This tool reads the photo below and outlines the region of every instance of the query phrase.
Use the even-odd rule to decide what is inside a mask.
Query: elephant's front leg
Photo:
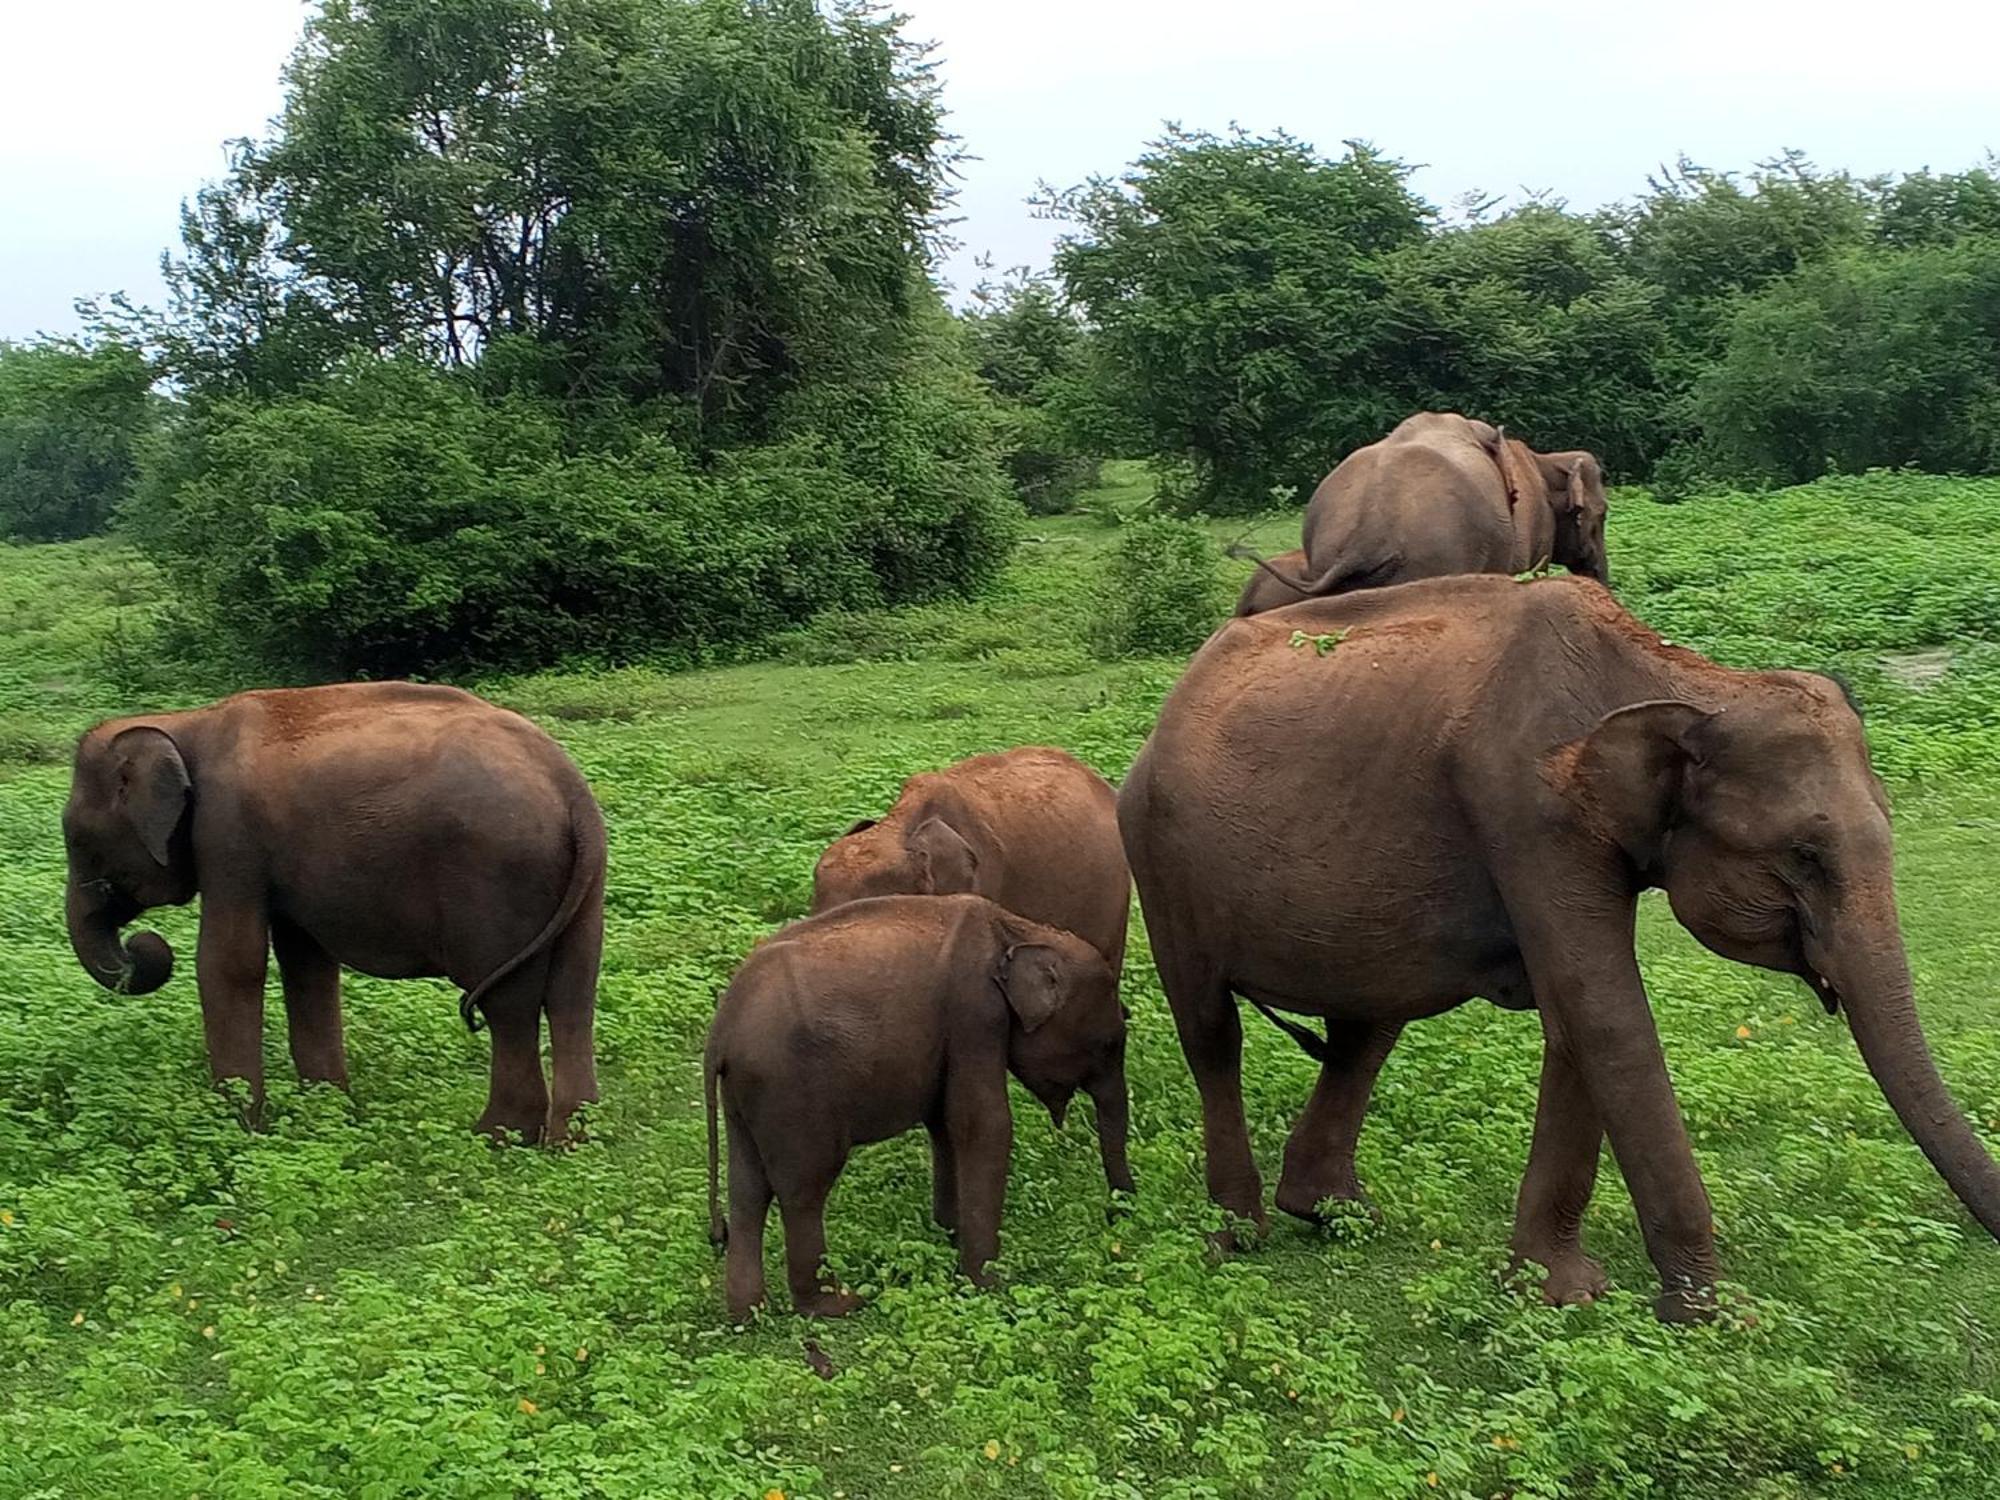
[[[1320,1220],[1318,1205],[1327,1200],[1367,1202],[1356,1173],[1355,1152],[1373,1085],[1401,1030],[1402,1022],[1332,1021],[1327,1026],[1328,1054],[1315,1090],[1286,1145],[1283,1169],[1275,1201],[1281,1210],[1314,1223]]]
[[[300,1080],[329,1082],[345,1088],[348,1080],[344,1046],[338,961],[308,934],[281,917],[271,921],[271,938],[280,973],[287,1016],[290,1051]]]
[[[249,1084],[253,1113],[261,1110],[265,1092],[262,1047],[264,992],[268,963],[269,932],[264,911],[254,904],[224,900],[212,894],[204,898],[197,949],[197,978],[209,1064],[214,1080],[243,1079]]]
[[[1607,1285],[1601,1265],[1585,1254],[1581,1242],[1581,1223],[1594,1187],[1604,1136],[1602,1122],[1559,1022],[1544,1011],[1545,1048],[1533,1142],[1519,1194],[1511,1249],[1516,1262],[1533,1262],[1547,1269],[1542,1289],[1546,1301],[1556,1305],[1587,1303],[1602,1295]]]
[[[1012,1146],[1012,1121],[1004,1073],[996,1066],[990,1075],[961,1076],[947,1082],[946,1125],[957,1183],[957,1230],[962,1272],[978,1286],[991,1285],[990,1265],[999,1254],[999,1234]]]

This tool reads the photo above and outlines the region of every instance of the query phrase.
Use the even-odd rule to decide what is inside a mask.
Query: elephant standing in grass
[[[1202,1102],[1209,1192],[1223,1207],[1262,1223],[1264,1208],[1240,1093],[1239,995],[1266,1009],[1326,1019],[1322,1077],[1285,1150],[1278,1207],[1308,1217],[1323,1200],[1358,1197],[1353,1151],[1373,1081],[1403,1025],[1475,998],[1539,1012],[1544,1044],[1539,1107],[1511,1245],[1517,1258],[1545,1265],[1551,1301],[1586,1301],[1605,1285],[1578,1234],[1607,1134],[1663,1286],[1656,1308],[1668,1320],[1706,1315],[1719,1270],[1708,1198],[1677,1106],[1633,949],[1636,898],[1663,886],[1681,923],[1719,955],[1802,977],[1830,1011],[1844,1010],[1865,1062],[1909,1133],[1978,1222],[2000,1237],[2000,1172],[1944,1088],[1919,1025],[1894,894],[1890,820],[1857,717],[1836,683],[1807,673],[1733,671],[1659,640],[1592,581],[1466,576],[1362,592],[1226,624],[1191,662],[1125,782],[1118,813],[1157,965]],[[1301,628],[1331,649],[1294,649]]]
[[[813,914],[868,895],[978,893],[1021,916],[1078,934],[1121,972],[1132,889],[1116,823],[1116,793],[1101,776],[1062,749],[1024,747],[973,757],[908,779],[895,804],[882,818],[861,820],[823,853],[814,871]]]
[[[453,688],[390,682],[244,693],[204,708],[108,721],[81,737],[63,824],[69,859],[68,927],[77,958],[100,984],[129,995],[155,991],[171,976],[172,950],[153,932],[121,942],[120,927],[148,908],[202,898],[196,972],[210,1065],[215,1078],[243,1078],[261,1103],[263,1010],[268,955],[276,953],[293,1058],[302,1079],[347,1082],[338,972],[342,964],[379,977],[446,976],[465,990],[460,1012],[471,1027],[482,1010],[493,1032],[491,1089],[479,1130],[562,1138],[578,1105],[596,1098],[593,1033],[605,876],[605,828],[586,782],[558,745],[526,719]],[[547,1015],[554,1074],[553,1100],[543,1075],[538,1037]]]
[[[1604,584],[1610,581],[1604,534],[1607,505],[1600,466],[1589,452],[1537,453],[1498,428],[1454,413],[1426,413],[1405,419],[1383,439],[1353,452],[1321,482],[1305,509],[1302,566],[1259,562],[1261,579],[1248,586],[1236,613],[1245,616],[1287,602],[1427,578],[1473,573],[1520,573],[1552,562]]]

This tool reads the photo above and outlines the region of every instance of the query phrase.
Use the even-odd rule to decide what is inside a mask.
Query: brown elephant
[[[704,1055],[711,1240],[727,1246],[727,1304],[737,1318],[763,1300],[763,1232],[774,1195],[783,1217],[789,1280],[795,1307],[803,1315],[838,1316],[852,1309],[856,1299],[822,1277],[825,1201],[852,1148],[925,1125],[933,1147],[933,1217],[958,1237],[963,1272],[982,1286],[995,1255],[1013,1137],[1006,1076],[1010,1070],[1060,1124],[1072,1093],[1084,1088],[1094,1100],[1104,1170],[1112,1189],[1133,1189],[1126,1161],[1127,1101],[1123,1064],[1125,1025],[1114,973],[1094,947],[1072,934],[1025,920],[980,896],[893,896],[862,899],[786,927],[752,951],[721,998]],[[718,1205],[717,1095],[728,1125],[729,1209],[726,1229]]]
[[[970,893],[983,895],[1023,917],[1076,933],[1094,946],[1121,973],[1132,889],[1116,822],[1116,791],[1096,772],[1060,748],[1024,747],[967,759],[938,771],[915,775],[905,783],[894,807],[879,820],[862,820],[824,851],[814,872],[813,914],[821,913],[845,902],[873,895]]]
[[[1322,481],[1309,501],[1303,523],[1305,565],[1301,575],[1270,567],[1272,587],[1258,598],[1317,597],[1432,577],[1474,573],[1518,574],[1552,562],[1605,584],[1610,580],[1604,535],[1607,506],[1599,461],[1587,451],[1538,454],[1497,427],[1453,413],[1425,412],[1406,419],[1383,439],[1351,454]],[[1255,613],[1247,590],[1238,615]]]
[[[1312,576],[1304,549],[1295,550],[1268,558],[1260,558],[1245,582],[1234,613],[1238,617],[1246,617],[1298,602],[1308,596],[1307,581]]]
[[[1578,1234],[1606,1134],[1634,1199],[1668,1318],[1702,1315],[1718,1272],[1708,1197],[1690,1151],[1633,951],[1638,892],[1663,886],[1682,925],[1720,955],[1803,977],[1830,1010],[1844,1009],[1864,1059],[1905,1127],[1978,1221],[2000,1236],[2000,1173],[1941,1083],[1918,1022],[1894,898],[1890,820],[1857,717],[1834,681],[1798,672],[1737,672],[1662,642],[1591,581],[1466,576],[1359,593],[1225,625],[1192,660],[1123,787],[1119,816],[1159,971],[1203,1105],[1209,1192],[1228,1209],[1262,1222],[1263,1206],[1240,1094],[1240,1027],[1232,993],[1263,1007],[1327,1019],[1321,1079],[1286,1148],[1277,1204],[1307,1217],[1323,1199],[1357,1197],[1353,1153],[1371,1085],[1402,1025],[1477,997],[1539,1012],[1545,1042],[1539,1108],[1512,1241],[1516,1257],[1548,1267],[1545,1293],[1555,1301],[1585,1300],[1604,1285]],[[1328,639],[1329,650],[1292,648],[1297,629]]]
[[[202,899],[196,971],[210,1066],[215,1078],[242,1078],[261,1102],[263,1005],[268,952],[277,956],[294,1062],[301,1078],[346,1084],[338,968],[391,978],[444,975],[465,989],[460,1011],[471,1027],[482,1010],[494,1034],[490,1097],[478,1129],[562,1137],[577,1106],[597,1097],[592,1041],[605,875],[605,829],[587,784],[561,749],[529,720],[453,688],[390,682],[243,693],[200,709],[107,721],[81,737],[63,823],[69,861],[68,927],[78,959],[97,982],[129,995],[155,991],[171,976],[172,950],[153,932],[120,943],[120,927],[148,908]],[[541,1068],[538,1032],[547,1013],[555,1082],[553,1101]]]

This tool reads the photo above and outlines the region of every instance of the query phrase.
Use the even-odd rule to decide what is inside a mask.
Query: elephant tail
[[[1378,560],[1366,562],[1337,561],[1317,577],[1294,578],[1243,544],[1236,544],[1226,549],[1229,557],[1253,561],[1257,567],[1303,598],[1323,597],[1391,582],[1403,564],[1403,556],[1395,551]]]
[[[488,993],[547,947],[572,923],[591,891],[603,878],[608,850],[603,819],[586,791],[569,804],[569,828],[572,862],[568,885],[558,906],[548,923],[529,943],[461,996],[460,1015],[469,1031],[478,1032],[482,1025],[478,1011]]]
[[[704,1096],[707,1137],[707,1184],[710,1244],[719,1248],[727,1244],[727,1228],[719,1207],[719,1145],[718,1090],[719,1066],[711,1057],[704,1057]]]
[[[1326,1040],[1309,1029],[1281,1015],[1261,1002],[1252,1000],[1253,1007],[1275,1026],[1290,1037],[1310,1057],[1324,1065],[1330,1060],[1331,1050]]]

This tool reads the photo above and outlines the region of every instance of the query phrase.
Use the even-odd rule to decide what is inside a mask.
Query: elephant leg
[[[1555,1305],[1587,1303],[1602,1295],[1607,1284],[1601,1265],[1586,1255],[1581,1244],[1581,1223],[1595,1184],[1604,1137],[1604,1127],[1559,1023],[1544,1016],[1545,1048],[1533,1142],[1518,1199],[1511,1249],[1516,1263],[1533,1262],[1547,1269],[1542,1289],[1545,1300]]]
[[[927,1123],[933,1167],[932,1194],[932,1212],[934,1221],[949,1233],[956,1234],[958,1222],[958,1186],[956,1164],[950,1136],[943,1119]]]
[[[541,1004],[549,967],[549,956],[543,953],[488,992],[483,1005],[492,1047],[488,1104],[473,1129],[499,1140],[514,1131],[530,1144],[540,1141],[549,1115],[549,1097],[540,1057]]]
[[[1283,1169],[1275,1200],[1280,1210],[1315,1223],[1321,1219],[1317,1206],[1327,1199],[1366,1202],[1355,1168],[1355,1151],[1373,1085],[1402,1028],[1402,1022],[1334,1021],[1327,1023],[1329,1054],[1313,1094],[1287,1142]]]
[[[599,1099],[594,1056],[594,1017],[602,938],[602,914],[593,907],[581,913],[553,944],[544,1002],[548,1023],[553,1082],[546,1140],[559,1144],[571,1138],[571,1121],[579,1106]]]
[[[800,1159],[787,1158],[782,1168],[772,1168],[784,1229],[788,1280],[795,1311],[802,1316],[841,1317],[859,1307],[859,1298],[842,1288],[824,1269],[826,1246],[824,1219],[825,1203],[846,1159],[846,1145],[823,1136],[813,1138],[801,1133],[792,1140],[804,1153]]]
[[[1267,1224],[1260,1179],[1251,1150],[1241,1091],[1241,1024],[1233,994],[1215,969],[1203,961],[1178,953],[1163,936],[1152,939],[1156,963],[1184,1052],[1199,1093],[1202,1108],[1207,1186],[1211,1199],[1235,1215],[1254,1221],[1262,1230]],[[1226,1229],[1216,1239],[1217,1247],[1226,1249],[1233,1238]]]
[[[990,1264],[999,1254],[999,1233],[1012,1148],[1012,1120],[1003,1073],[990,1078],[964,1079],[947,1085],[946,1119],[957,1184],[957,1226],[961,1270],[976,1286],[991,1286]]]
[[[290,1052],[300,1080],[329,1082],[345,1088],[348,1082],[344,1045],[338,961],[310,936],[281,917],[271,922],[272,946],[280,972],[287,1017]]]
[[[270,940],[266,917],[260,907],[210,897],[204,902],[197,949],[197,976],[208,1060],[214,1080],[243,1079],[249,1084],[253,1114],[260,1112],[265,1096],[262,1038],[264,999]]]
[[[1655,1310],[1664,1321],[1689,1321],[1712,1316],[1718,1270],[1711,1208],[1671,1084],[1633,950],[1630,910],[1588,924],[1577,917],[1591,908],[1587,898],[1537,903],[1519,926],[1537,1004],[1553,1012],[1630,1191],[1649,1252],[1663,1283]]]
[[[764,1301],[765,1287],[763,1254],[766,1223],[773,1192],[760,1156],[749,1131],[739,1116],[731,1112],[727,1117],[728,1155],[728,1229],[726,1255],[726,1301],[731,1318],[740,1320]]]

